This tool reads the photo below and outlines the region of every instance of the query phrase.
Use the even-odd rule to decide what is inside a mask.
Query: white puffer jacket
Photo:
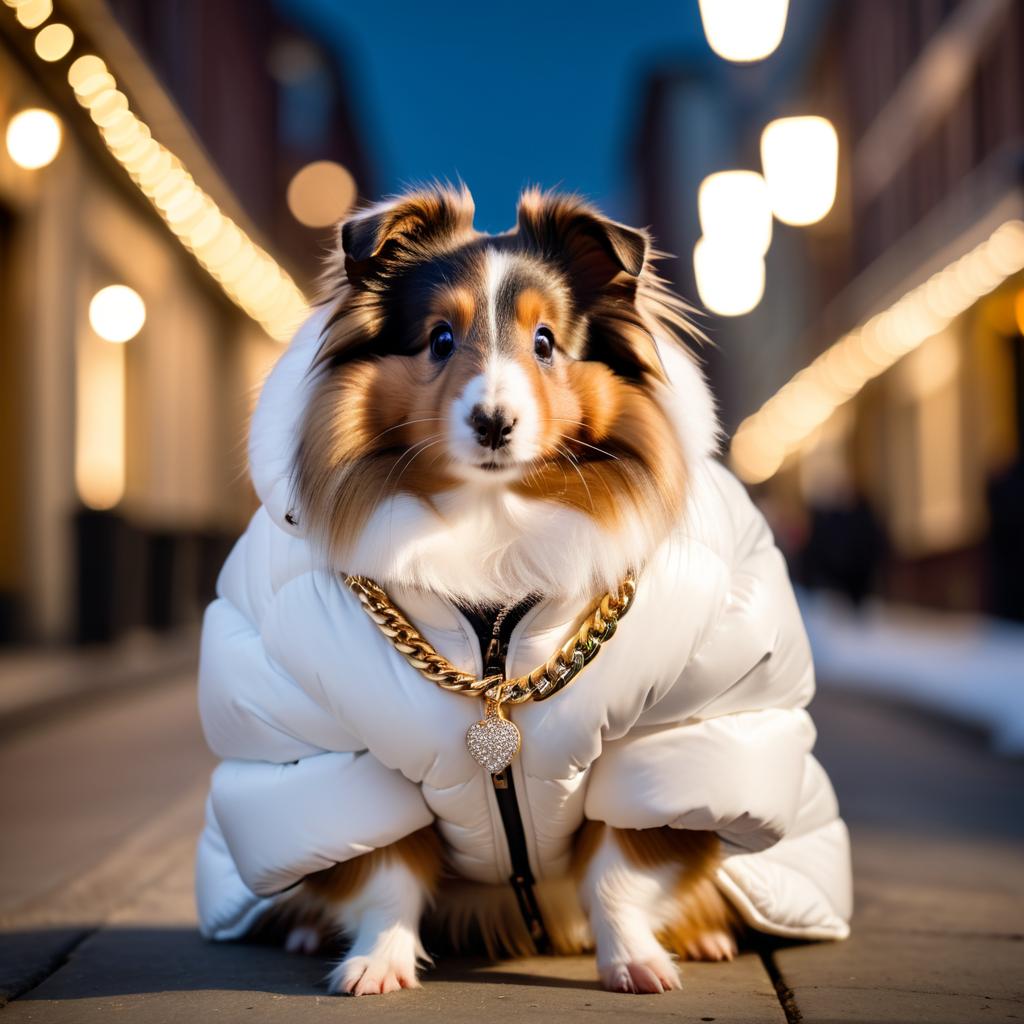
[[[710,457],[714,426],[710,411],[695,418],[691,408],[710,408],[697,368],[667,347],[662,350],[688,435],[691,495],[686,519],[654,555],[640,577],[635,604],[611,642],[575,682],[551,699],[514,708],[524,745],[513,766],[534,876],[540,881],[566,873],[572,836],[586,816],[623,828],[675,827],[717,831],[726,846],[718,883],[750,925],[772,934],[802,938],[844,938],[852,908],[848,837],[826,774],[811,753],[816,731],[804,708],[815,690],[810,652],[784,564],[765,522],[739,483]],[[295,432],[308,395],[310,364],[323,318],[311,318],[267,379],[249,440],[252,476],[262,504],[225,565],[204,624],[200,673],[200,714],[210,746],[223,760],[214,775],[198,854],[197,895],[202,932],[219,940],[241,936],[275,897],[311,872],[371,851],[435,821],[447,843],[456,869],[472,880],[503,884],[510,872],[509,854],[490,780],[465,749],[464,734],[481,713],[479,703],[431,686],[390,647],[337,574],[316,561],[314,549],[288,519]],[[392,597],[443,656],[478,675],[482,668],[478,641],[470,625],[450,604],[421,591],[390,585]],[[510,674],[527,673],[567,639],[582,609],[577,603],[542,601],[530,610],[512,633],[507,660]]]

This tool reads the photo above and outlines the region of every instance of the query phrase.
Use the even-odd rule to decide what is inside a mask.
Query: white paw
[[[403,957],[391,955],[358,955],[348,957],[339,963],[330,973],[327,980],[328,990],[333,994],[350,994],[356,996],[394,992],[402,988],[419,988],[420,984],[417,978],[415,956]]]
[[[599,971],[603,987],[610,991],[642,994],[659,993],[682,988],[678,971],[666,953],[664,956],[642,961],[617,961],[599,965]]]
[[[316,953],[320,947],[322,939],[320,930],[310,925],[299,925],[292,928],[285,941],[285,950],[291,953],[301,953],[309,955]]]
[[[705,961],[730,961],[735,957],[738,948],[734,937],[726,931],[717,930],[703,933],[685,943],[685,951],[689,959]]]

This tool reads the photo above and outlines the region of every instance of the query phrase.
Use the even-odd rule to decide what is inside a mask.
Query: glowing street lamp
[[[698,191],[698,203],[700,222],[704,237],[763,257],[770,245],[772,234],[772,213],[766,183],[761,175],[753,171],[731,170],[713,174],[704,179]]]
[[[53,161],[60,149],[62,138],[61,123],[51,111],[35,108],[20,111],[9,122],[6,133],[6,146],[11,159],[20,167],[31,170],[45,167]]]
[[[124,343],[135,337],[141,329],[145,321],[146,313],[145,305],[140,295],[129,287],[122,285],[111,285],[100,290],[93,297],[89,306],[89,321],[96,334],[104,340],[115,343]]]
[[[712,312],[725,316],[739,316],[748,313],[758,305],[764,293],[765,281],[765,266],[763,256],[755,250],[744,250],[719,239],[705,237],[698,241],[694,250],[694,269],[699,296],[705,307]]]
[[[761,152],[762,166],[772,208],[776,217],[784,223],[800,226],[812,224],[822,219],[830,210],[835,200],[838,168],[838,138],[834,127],[826,118],[815,116],[802,116],[774,120],[766,126],[761,137]]]
[[[764,59],[776,50],[784,35],[788,10],[788,0],[700,0],[699,7],[706,37],[712,50],[723,59],[738,63],[748,63]]]

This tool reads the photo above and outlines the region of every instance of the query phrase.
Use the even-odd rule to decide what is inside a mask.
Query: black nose
[[[499,407],[492,410],[486,410],[480,405],[475,405],[468,418],[468,422],[475,432],[477,441],[483,447],[497,450],[509,444],[509,438],[518,420],[508,418],[504,410]]]

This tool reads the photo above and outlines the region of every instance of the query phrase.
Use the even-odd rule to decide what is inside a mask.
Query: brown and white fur
[[[691,334],[686,308],[653,273],[647,234],[606,219],[576,197],[528,191],[520,200],[516,229],[493,237],[474,231],[472,199],[464,188],[433,187],[363,211],[341,226],[340,246],[324,278],[332,311],[314,370],[317,379],[299,441],[296,480],[305,525],[334,564],[387,582],[395,579],[465,603],[502,605],[535,593],[577,599],[582,608],[648,555],[684,513],[687,483],[686,424],[672,423],[658,398],[667,382],[652,335]],[[557,951],[568,953],[594,946],[604,987],[630,992],[662,992],[680,984],[673,958],[725,959],[735,954],[735,921],[713,881],[719,850],[714,834],[664,829],[622,832],[588,821],[577,838],[572,878],[539,885],[538,898]],[[444,850],[431,829],[307,879],[281,909],[294,919],[288,948],[312,951],[324,931],[344,932],[353,945],[328,979],[332,992],[380,993],[417,985],[417,965],[427,960],[419,935],[420,921],[430,906],[456,939],[473,925],[490,955],[529,953],[531,947],[511,892],[444,878]],[[395,543],[411,519],[420,525],[430,516],[433,528],[416,530],[416,544]]]

